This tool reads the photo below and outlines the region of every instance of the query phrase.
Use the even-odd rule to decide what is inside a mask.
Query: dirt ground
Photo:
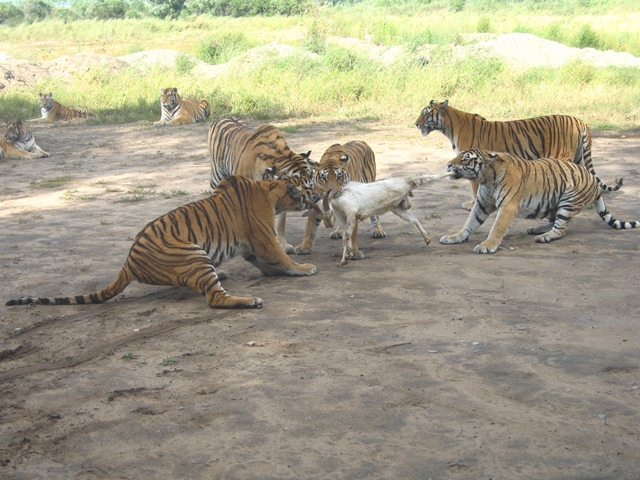
[[[5,307],[6,299],[29,295],[52,296],[94,292],[110,283],[123,264],[134,236],[147,222],[181,204],[204,197],[210,176],[206,143],[208,124],[159,129],[150,123],[117,126],[31,125],[40,146],[52,154],[47,160],[0,160],[0,477],[11,479],[482,479],[640,479],[640,231],[613,231],[590,208],[572,221],[565,239],[542,246],[524,232],[534,222],[517,219],[495,255],[478,255],[471,250],[489,233],[487,224],[465,245],[439,245],[440,236],[458,231],[468,214],[459,205],[471,194],[468,184],[445,179],[416,192],[413,210],[433,239],[427,247],[414,227],[389,214],[381,218],[388,237],[372,240],[361,226],[360,244],[367,258],[339,267],[341,245],[321,226],[313,254],[297,259],[317,265],[315,277],[265,277],[239,257],[223,266],[232,275],[223,284],[231,294],[261,296],[266,304],[260,310],[228,311],[210,309],[197,293],[184,289],[133,284],[115,300],[102,305],[45,307]],[[444,136],[437,132],[424,139],[410,123],[398,126],[375,124],[304,124],[286,137],[294,151],[312,150],[316,160],[330,144],[361,138],[377,153],[379,178],[415,173],[439,173],[453,154]],[[593,152],[597,171],[607,183],[623,175],[624,189],[606,196],[609,209],[621,220],[640,220],[640,138],[595,137]],[[289,215],[287,240],[296,246],[301,240],[306,220],[296,212]],[[68,176],[66,185],[47,188],[53,179]]]

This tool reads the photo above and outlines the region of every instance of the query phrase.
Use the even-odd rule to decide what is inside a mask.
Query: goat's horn
[[[308,201],[307,204],[309,206],[321,217],[325,216],[324,215],[323,211],[320,208],[315,202]]]

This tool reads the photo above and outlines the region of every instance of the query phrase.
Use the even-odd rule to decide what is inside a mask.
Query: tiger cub
[[[316,189],[324,193],[332,190],[335,195],[342,191],[342,187],[351,180],[363,183],[368,183],[376,181],[376,167],[375,154],[367,143],[355,140],[343,144],[334,144],[327,149],[321,158],[319,164],[314,166],[314,178],[316,185]],[[320,217],[311,211],[307,221],[305,236],[302,243],[294,249],[296,254],[307,254],[311,253],[315,240],[318,226],[322,222]],[[380,224],[378,214],[370,217],[371,225],[370,236],[374,238],[382,238],[386,235]],[[330,236],[334,239],[342,238],[342,230],[339,226]]]
[[[225,292],[219,281],[227,276],[224,271],[216,269],[222,262],[239,254],[266,275],[312,275],[316,273],[315,265],[295,263],[285,254],[276,241],[274,213],[290,209],[302,209],[311,192],[282,180],[268,181],[255,181],[233,175],[221,182],[210,197],[181,206],[149,223],[137,235],[123,267],[117,277],[110,285],[96,293],[56,298],[21,298],[7,301],[6,305],[41,304],[51,305],[101,303],[121,293],[133,280],[152,285],[185,286],[203,294],[211,308],[260,308],[264,304],[262,298],[231,296]]]
[[[0,137],[0,158],[23,159],[41,158],[50,157],[48,153],[43,151],[35,144],[35,140],[32,133],[25,124],[19,120],[14,122],[7,122],[5,134]]]
[[[640,227],[640,221],[621,221],[614,218],[608,211],[602,197],[598,180],[583,166],[561,160],[546,158],[530,161],[505,153],[497,153],[473,149],[462,153],[447,163],[447,170],[454,173],[455,177],[476,181],[479,185],[476,201],[462,229],[455,234],[441,237],[440,244],[464,243],[486,220],[492,212],[497,211],[497,216],[487,239],[474,248],[475,253],[495,253],[508,229],[517,215],[529,218],[545,218],[550,222],[546,225],[527,229],[527,234],[536,234],[535,241],[543,244],[565,236],[568,222],[585,207],[593,204],[600,217],[613,229],[626,229]]]
[[[95,118],[96,115],[86,110],[70,108],[62,105],[60,103],[53,99],[51,91],[50,93],[46,94],[39,93],[40,99],[41,117],[30,121],[37,122],[72,121],[82,119]]]
[[[211,124],[208,136],[208,145],[211,161],[211,173],[210,186],[215,189],[221,180],[230,175],[238,175],[257,180],[264,179],[267,171],[276,177],[285,178],[296,185],[306,188],[313,188],[313,176],[312,163],[309,158],[311,152],[303,153],[294,153],[289,147],[281,131],[271,125],[266,124],[253,128],[235,117],[222,117]],[[286,253],[294,253],[294,248],[285,240],[286,211],[276,217],[278,241]]]
[[[161,117],[159,121],[154,123],[154,125],[170,125],[194,123],[203,121],[210,116],[210,103],[205,99],[198,100],[183,98],[179,95],[177,88],[161,89],[160,103],[161,109]]]
[[[432,100],[423,110],[416,121],[416,125],[424,137],[434,130],[439,130],[449,139],[456,154],[474,148],[478,148],[490,151],[506,152],[528,160],[547,157],[561,159],[585,166],[596,177],[591,157],[592,139],[591,132],[587,124],[575,117],[564,115],[552,115],[508,121],[490,121],[479,115],[465,112],[450,106],[447,101],[441,103]],[[613,188],[601,183],[600,188],[610,191],[617,191],[623,183],[621,178]],[[472,209],[473,200],[463,203],[463,208]],[[473,195],[475,199],[478,186],[472,181]]]

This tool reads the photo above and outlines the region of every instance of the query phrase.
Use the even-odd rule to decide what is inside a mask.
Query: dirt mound
[[[43,68],[48,70],[49,74],[55,77],[70,79],[76,75],[89,72],[98,69],[105,69],[113,73],[115,73],[127,67],[127,63],[117,58],[111,56],[105,55],[85,53],[78,53],[76,54],[60,57],[52,61],[43,63]]]
[[[19,85],[33,84],[40,79],[48,75],[48,71],[34,63],[26,60],[14,59],[7,56],[4,59],[0,54],[0,91]]]

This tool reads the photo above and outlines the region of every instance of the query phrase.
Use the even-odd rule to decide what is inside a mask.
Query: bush
[[[29,0],[24,3],[22,8],[26,19],[31,22],[44,19],[52,13],[53,7],[43,0]]]
[[[213,35],[201,40],[196,52],[196,57],[205,62],[214,65],[224,63],[228,61],[232,58],[252,48],[252,43],[251,45],[241,31],[236,33],[229,33],[218,35]]]
[[[25,17],[23,12],[18,8],[12,4],[8,3],[0,3],[0,24],[14,25],[21,22]]]
[[[585,48],[589,47],[597,49],[601,47],[602,43],[597,33],[589,24],[585,24],[578,35],[575,46],[579,48]]]

